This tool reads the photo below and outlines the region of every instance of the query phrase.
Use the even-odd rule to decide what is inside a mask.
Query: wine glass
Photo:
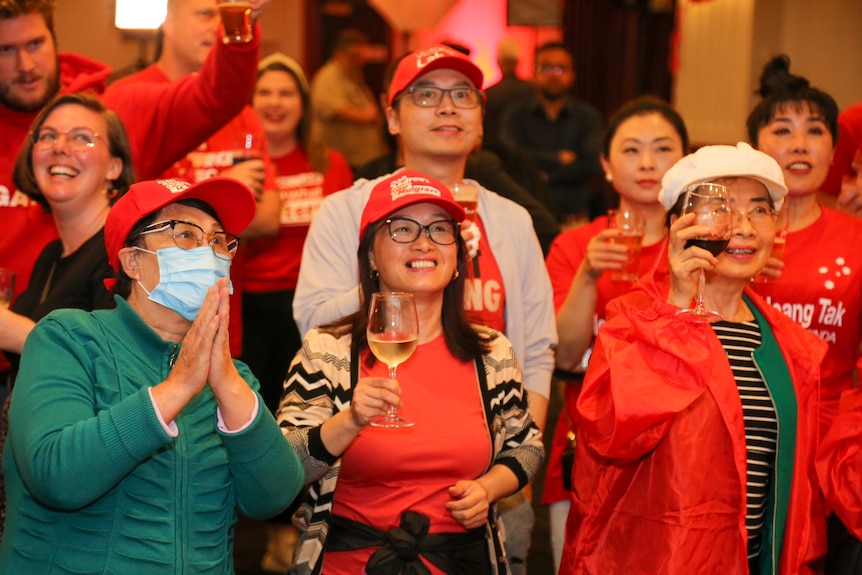
[[[728,191],[725,186],[711,183],[703,183],[690,186],[687,190],[681,214],[696,213],[695,223],[709,228],[704,235],[694,237],[686,242],[685,247],[696,246],[708,251],[716,257],[723,252],[730,240],[732,228],[732,213]],[[722,317],[719,313],[705,308],[703,301],[705,282],[705,271],[701,269],[694,308],[681,310],[677,313],[694,316],[698,321],[707,322],[721,321]]]
[[[372,294],[369,310],[367,333],[367,341],[370,349],[376,358],[388,366],[390,379],[396,379],[396,368],[410,357],[417,347],[418,335],[418,318],[412,293],[396,292],[382,292]],[[371,426],[390,428],[411,427],[413,423],[400,418],[395,407],[390,405],[388,413],[384,416],[376,416],[370,421]]]

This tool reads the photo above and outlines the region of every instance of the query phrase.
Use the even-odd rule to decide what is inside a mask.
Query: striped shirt
[[[761,331],[756,321],[736,323],[721,321],[712,325],[727,355],[739,392],[743,410],[747,456],[747,497],[746,526],[748,534],[748,559],[757,557],[761,553],[763,528],[766,520],[767,502],[776,455],[778,428],[774,404],[763,379],[753,360],[753,352],[761,343]]]

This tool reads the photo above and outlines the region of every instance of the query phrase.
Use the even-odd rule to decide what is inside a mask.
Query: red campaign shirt
[[[546,263],[553,290],[555,311],[559,311],[567,296],[577,271],[586,255],[588,242],[596,235],[607,228],[607,216],[601,216],[589,224],[563,232],[555,239],[547,256]],[[567,434],[569,423],[576,414],[575,407],[580,389],[580,385],[572,384],[565,387],[565,403],[568,408],[569,420],[563,412],[559,418],[554,432],[543,494],[542,503],[548,504],[569,499],[569,493],[563,489],[562,451],[568,446]],[[597,305],[594,317],[593,338],[597,335],[599,327],[605,322],[605,310],[609,301],[629,292],[634,284],[610,280],[610,274],[604,273],[597,282]],[[667,244],[664,240],[655,244],[643,247],[639,264],[639,276],[643,277],[654,268],[666,251]]]
[[[353,181],[353,173],[343,156],[335,151],[327,150],[329,165],[324,173],[313,171],[306,153],[300,147],[288,154],[273,160],[277,174],[275,183],[282,200],[281,227],[277,238],[262,238],[249,242],[245,247],[245,291],[257,293],[295,289],[298,276],[303,248],[310,224],[324,197],[350,186]]]
[[[505,287],[499,267],[487,239],[487,234],[481,218],[477,216],[476,221],[480,228],[481,234],[477,255],[468,264],[468,271],[465,286],[465,310],[468,320],[474,323],[490,327],[504,334],[506,326],[505,313]]]
[[[860,335],[862,328],[862,249],[862,221],[831,209],[822,206],[822,214],[816,222],[804,229],[789,233],[784,254],[785,266],[780,280],[754,285],[755,290],[764,297],[766,301],[827,342],[829,347],[821,369],[821,414],[828,417],[835,415],[839,394],[853,386],[855,364],[859,357]]]
[[[452,499],[447,489],[460,480],[477,478],[487,471],[493,454],[474,362],[456,359],[447,349],[444,336],[439,337],[418,347],[412,356],[397,368],[397,378],[401,386],[403,406],[398,412],[401,417],[414,423],[413,427],[401,429],[364,428],[343,455],[332,511],[334,515],[348,518],[385,531],[399,524],[401,513],[409,509],[430,517],[430,533],[465,531],[444,506]],[[360,574],[375,548],[365,548],[360,550],[326,554],[322,570],[329,575]],[[387,367],[380,361],[370,368],[365,363],[364,354],[360,364],[360,377],[388,377]],[[443,574],[440,570],[426,562],[433,575]]]

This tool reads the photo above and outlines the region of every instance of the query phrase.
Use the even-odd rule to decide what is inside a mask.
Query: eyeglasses
[[[58,132],[51,129],[44,128],[31,134],[34,142],[34,148],[38,150],[47,150],[52,148],[59,142],[61,137],[64,137],[67,145],[72,152],[84,152],[96,146],[96,140],[102,136],[85,128],[79,128],[73,129],[67,132]]]
[[[411,218],[391,218],[384,221],[388,228],[390,238],[397,243],[411,243],[416,241],[424,230],[428,238],[433,242],[439,245],[450,245],[455,243],[460,225],[452,220],[441,220],[432,222],[427,225],[423,225]]]
[[[205,237],[209,239],[206,245],[211,247],[217,255],[233,258],[239,245],[240,240],[237,236],[223,231],[206,232],[199,226],[190,222],[178,220],[167,220],[158,222],[144,228],[140,235],[169,230],[169,229],[176,245],[182,249],[188,250],[203,246]]]
[[[571,67],[567,66],[555,65],[537,65],[535,68],[535,72],[547,75],[562,75],[562,74],[570,71]]]
[[[432,86],[415,86],[407,89],[406,91],[411,94],[414,104],[420,107],[431,108],[439,106],[443,100],[444,94],[449,94],[453,104],[456,107],[466,109],[474,108],[480,105],[481,101],[481,92],[477,89],[469,87],[464,87],[449,89],[445,89]]]
[[[757,206],[746,212],[734,209],[732,211],[734,221],[738,221],[741,222],[743,217],[746,217],[751,225],[755,227],[763,227],[772,223],[774,223],[777,217],[777,212],[766,206]]]

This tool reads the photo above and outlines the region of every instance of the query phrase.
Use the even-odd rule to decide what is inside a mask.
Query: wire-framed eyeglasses
[[[76,152],[84,152],[95,147],[97,139],[101,138],[100,134],[91,131],[85,128],[77,128],[64,132],[59,132],[55,130],[47,128],[43,128],[35,132],[31,132],[31,136],[34,142],[34,148],[38,150],[46,150],[51,149],[64,137],[66,144],[71,151]]]
[[[757,206],[747,211],[732,209],[733,218],[735,222],[741,222],[743,217],[746,217],[751,225],[755,227],[763,227],[775,222],[777,218],[777,212],[768,206]]]
[[[182,249],[187,250],[193,249],[204,245],[204,239],[208,238],[206,245],[210,246],[216,254],[232,259],[239,245],[240,241],[238,237],[224,231],[206,232],[199,226],[190,222],[179,220],[167,220],[151,224],[142,230],[141,235],[170,230],[170,234],[177,246]]]
[[[453,104],[456,107],[466,109],[474,108],[480,105],[482,98],[481,93],[478,89],[470,87],[462,87],[449,89],[445,89],[433,86],[412,86],[406,90],[412,97],[414,104],[420,107],[431,108],[439,106],[442,102],[445,94],[449,94]]]
[[[460,228],[460,224],[452,220],[439,220],[423,225],[412,219],[403,217],[385,219],[383,223],[387,226],[390,238],[397,243],[413,243],[419,238],[423,230],[431,241],[439,245],[451,245],[456,241]]]

